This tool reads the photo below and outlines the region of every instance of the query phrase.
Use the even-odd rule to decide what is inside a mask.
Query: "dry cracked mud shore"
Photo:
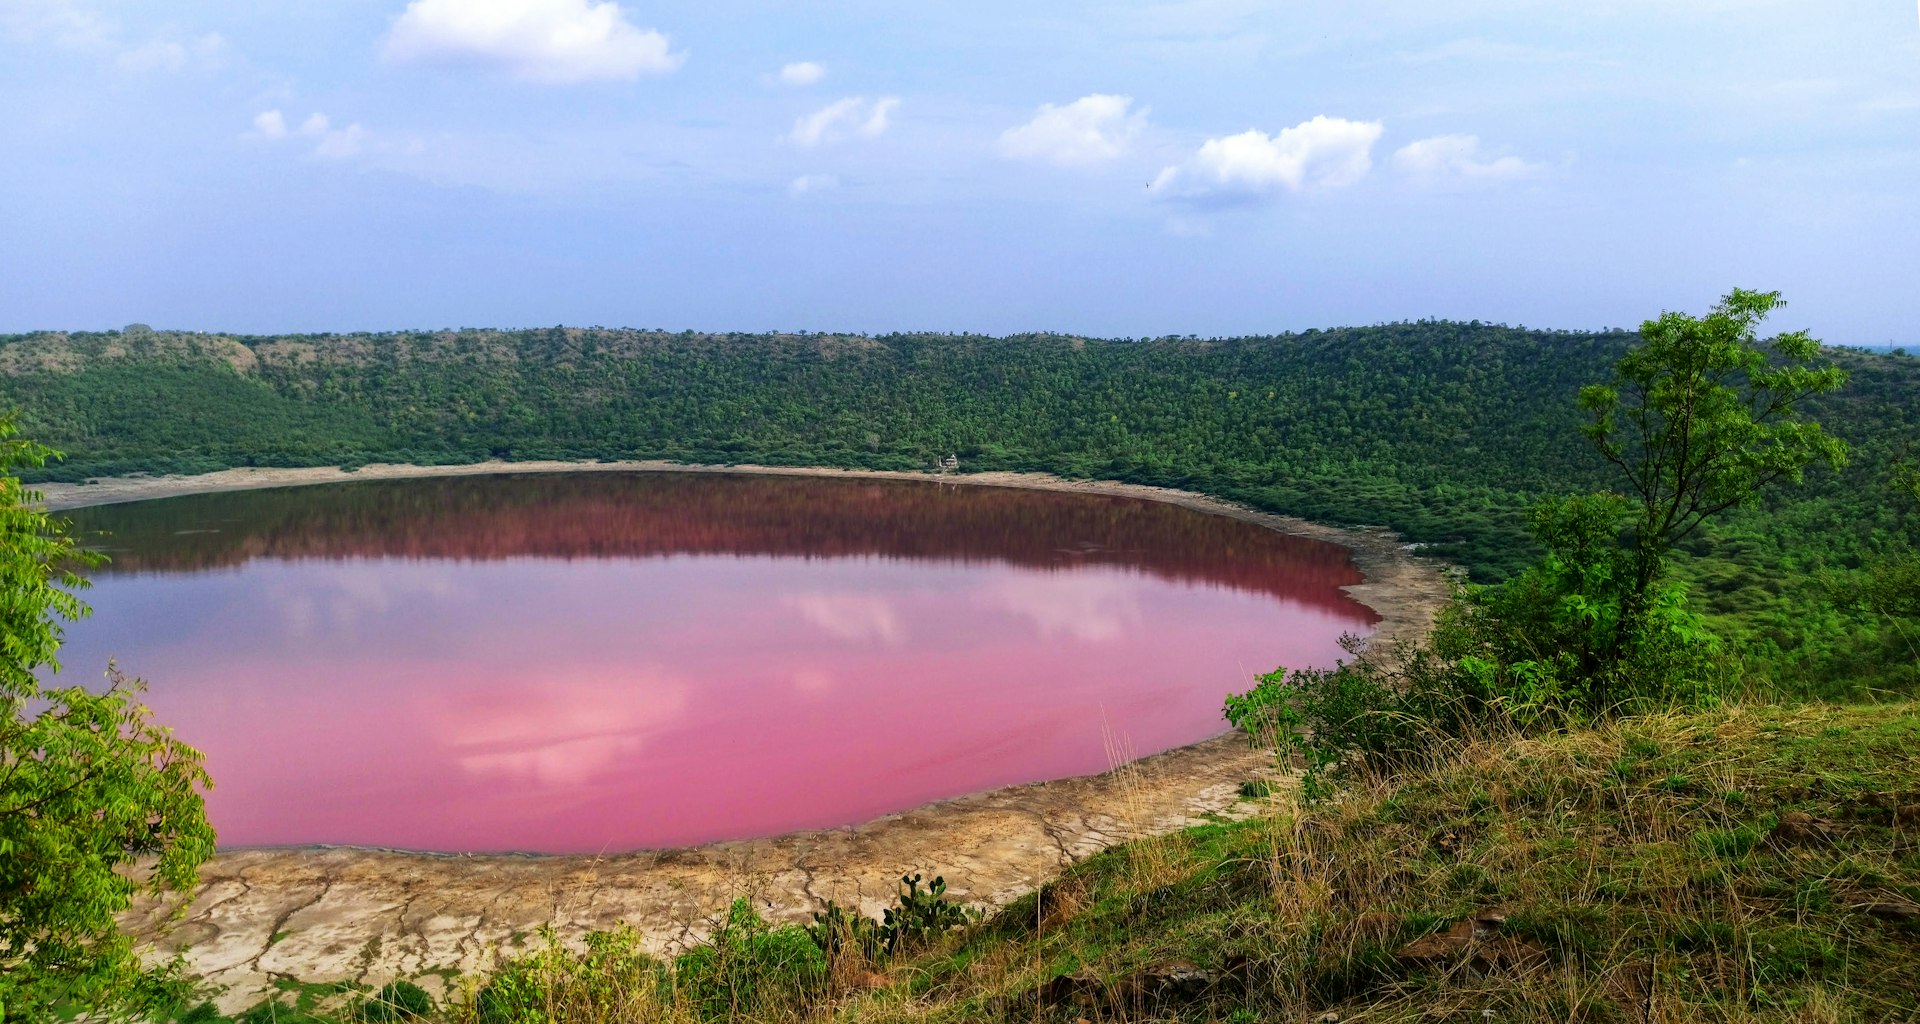
[[[745,896],[772,921],[800,922],[829,898],[875,915],[891,900],[902,872],[945,876],[955,897],[997,906],[1045,882],[1073,862],[1126,839],[1197,824],[1213,813],[1246,813],[1237,787],[1270,772],[1271,760],[1230,735],[1098,776],[1015,787],[931,805],[850,828],[665,851],[598,857],[435,856],[345,848],[242,850],[222,853],[203,870],[202,887],[181,921],[170,924],[165,908],[143,905],[127,922],[163,955],[184,951],[190,973],[227,988],[218,1001],[224,1011],[244,1008],[271,991],[276,978],[313,982],[353,980],[376,986],[396,977],[416,978],[431,989],[486,972],[500,951],[510,952],[547,925],[565,938],[628,923],[658,952],[702,939],[732,899]]]
[[[1272,760],[1234,736],[1221,737],[1136,761],[1103,775],[1028,784],[940,802],[852,827],[673,850],[596,857],[431,855],[351,848],[250,849],[222,851],[202,871],[201,886],[186,905],[142,902],[126,915],[125,925],[158,956],[184,955],[189,973],[224,988],[216,1002],[228,1013],[255,1003],[282,981],[380,983],[406,976],[442,993],[475,976],[549,926],[565,939],[626,923],[660,953],[702,938],[732,899],[746,896],[772,921],[803,922],[828,899],[876,913],[893,898],[902,873],[945,876],[952,894],[969,902],[999,906],[1047,881],[1072,863],[1118,842],[1257,810],[1239,797],[1242,781],[1272,776]],[[986,473],[937,477],[944,483],[1025,487],[1119,495],[1166,501],[1350,548],[1366,581],[1347,589],[1382,617],[1370,642],[1376,651],[1423,632],[1450,591],[1444,567],[1416,557],[1385,531],[1343,530],[1257,512],[1191,493],[1135,485],[1067,480],[1039,474]],[[698,467],[664,463],[496,463],[451,467],[370,466],[351,474],[331,469],[232,470],[203,476],[134,478],[42,487],[48,507],[56,509],[211,491],[434,475],[578,471],[736,472],[934,479],[930,474],[748,467]]]

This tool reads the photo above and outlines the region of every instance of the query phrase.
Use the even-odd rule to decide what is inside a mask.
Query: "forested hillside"
[[[953,452],[964,470],[1025,469],[1187,487],[1330,523],[1384,525],[1489,579],[1500,578],[1533,557],[1523,513],[1542,494],[1608,487],[1611,477],[1578,434],[1577,389],[1605,378],[1635,335],[1533,331],[1477,323],[1423,322],[1253,338],[1104,340],[1047,335],[720,335],[575,328],[242,338],[148,330],[0,337],[0,404],[17,410],[22,430],[68,454],[42,478],[71,479],[136,472],[196,472],[236,466],[470,462],[492,458],[629,459],[918,468]],[[1691,540],[1686,573],[1726,631],[1765,654],[1780,676],[1881,678],[1885,663],[1911,662],[1871,618],[1839,609],[1817,570],[1844,570],[1910,531],[1913,513],[1894,499],[1890,468],[1919,433],[1920,359],[1839,349],[1829,355],[1853,374],[1847,389],[1809,404],[1809,413],[1854,447],[1845,473],[1821,473]]]

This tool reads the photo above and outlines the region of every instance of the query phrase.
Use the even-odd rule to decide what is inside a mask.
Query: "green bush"
[[[828,963],[824,952],[806,930],[795,926],[772,928],[745,899],[736,899],[720,927],[709,937],[709,941],[676,959],[670,979],[676,1000],[689,1007],[706,1020],[722,1020],[759,1014],[773,1008],[803,1006],[825,987]]]
[[[435,1006],[432,996],[415,983],[405,980],[395,980],[387,984],[363,1005],[360,1016],[363,1020],[377,1024],[387,1024],[423,1018],[433,1013]]]
[[[885,953],[886,939],[880,922],[861,914],[856,910],[845,908],[830,900],[824,909],[813,914],[813,922],[805,927],[806,932],[830,965],[846,956],[856,956],[868,962],[879,962]]]
[[[830,963],[849,951],[869,962],[877,963],[894,954],[920,947],[955,929],[980,921],[982,913],[946,897],[945,879],[937,875],[924,891],[920,889],[922,874],[902,875],[901,887],[894,906],[885,909],[879,922],[829,902],[824,911],[813,914],[813,923],[805,927],[805,933]]]
[[[1365,658],[1358,638],[1343,637],[1342,646],[1355,658],[1324,670],[1277,671],[1259,678],[1252,691],[1228,696],[1223,712],[1230,722],[1306,770],[1304,796],[1325,796],[1330,776],[1363,767],[1392,769],[1443,744],[1510,733],[1553,729],[1626,713],[1710,706],[1738,673],[1738,665],[1686,604],[1685,584],[1658,578],[1643,588],[1630,573],[1633,553],[1621,539],[1627,504],[1612,495],[1593,495],[1544,502],[1532,513],[1533,534],[1548,554],[1541,562],[1499,585],[1464,585],[1440,614],[1424,643]]]
[[[204,1001],[178,1013],[173,1019],[174,1024],[223,1024],[228,1020],[211,1001]]]
[[[308,1012],[270,998],[251,1007],[234,1018],[236,1024],[331,1024]]]
[[[892,953],[922,945],[954,929],[961,928],[979,919],[979,913],[945,897],[946,884],[943,877],[936,876],[924,892],[920,891],[921,874],[903,875],[895,907],[885,910],[881,928],[888,953]]]
[[[640,1001],[654,999],[662,988],[663,966],[641,951],[639,935],[629,927],[586,935],[584,953],[568,949],[550,927],[541,930],[542,943],[535,951],[504,963],[456,1018],[486,1024],[546,1024],[549,1020],[613,1020]]]

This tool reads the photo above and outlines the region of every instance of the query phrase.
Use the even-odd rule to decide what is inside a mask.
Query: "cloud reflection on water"
[[[1358,579],[1343,557],[1224,518],[981,489],[771,486],[680,480],[650,498],[642,482],[596,482],[581,489],[589,530],[554,481],[514,481],[502,499],[526,503],[509,516],[484,503],[485,487],[328,489],[155,503],[163,522],[142,526],[133,507],[117,511],[135,571],[102,575],[88,595],[96,615],[71,627],[67,664],[92,673],[112,654],[149,681],[156,714],[203,751],[218,782],[208,804],[225,845],[325,842],[442,850],[586,852],[664,846],[843,824],[977,789],[1108,769],[1112,739],[1146,754],[1220,732],[1219,699],[1258,669],[1330,663],[1341,631],[1364,630],[1371,614],[1337,589]],[[219,536],[189,533],[202,514],[230,518],[251,508],[267,526],[236,519]],[[630,512],[619,487],[636,488],[644,514]],[[616,551],[592,555],[598,536],[618,538]],[[469,503],[446,515],[447,494]],[[270,547],[274,557],[233,558]]]
[[[806,621],[835,638],[853,642],[876,641],[896,647],[906,642],[909,636],[894,602],[886,597],[856,593],[803,592],[784,595],[779,601],[782,605],[795,611]]]
[[[686,716],[689,684],[656,667],[587,666],[567,670],[566,676],[533,682],[508,678],[481,690],[434,693],[431,706],[415,706],[418,721],[429,723],[438,740],[461,770],[472,777],[547,788],[575,786],[590,782],[637,754],[653,738],[678,726]]]
[[[1004,611],[1029,620],[1043,640],[1063,636],[1087,643],[1114,640],[1143,620],[1139,593],[1150,585],[1137,577],[1103,573],[1057,573],[999,577],[977,589],[974,599],[980,606]]]

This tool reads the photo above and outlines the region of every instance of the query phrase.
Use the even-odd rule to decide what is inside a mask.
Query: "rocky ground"
[[[599,857],[451,857],[344,848],[243,850],[222,853],[203,870],[201,890],[177,922],[163,906],[142,905],[128,922],[162,954],[185,952],[190,972],[227,988],[219,1002],[225,1010],[243,1009],[271,990],[276,977],[315,983],[355,979],[375,986],[396,977],[417,978],[437,989],[458,977],[484,973],[499,951],[511,951],[545,925],[568,937],[630,923],[660,952],[702,938],[732,899],[745,895],[771,920],[800,922],[829,899],[877,914],[893,897],[901,873],[945,876],[953,894],[969,902],[999,905],[1045,882],[1074,861],[1130,837],[1169,831],[1217,814],[1236,815],[1250,809],[1239,796],[1240,782],[1269,774],[1272,761],[1230,735],[1097,776],[1021,786],[934,804],[851,828],[674,850]]]

